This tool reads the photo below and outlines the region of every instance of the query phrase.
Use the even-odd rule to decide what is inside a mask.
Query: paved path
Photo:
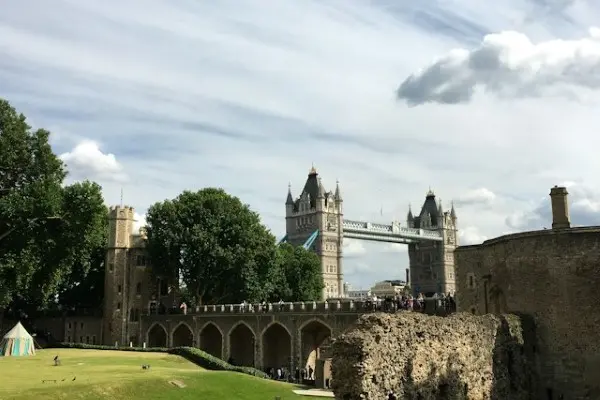
[[[332,391],[328,390],[320,389],[311,389],[307,390],[294,390],[293,392],[296,394],[304,396],[320,397],[324,397],[333,398],[335,397]]]

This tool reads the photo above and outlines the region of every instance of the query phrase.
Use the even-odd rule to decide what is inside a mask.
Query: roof
[[[32,339],[32,337],[22,325],[19,321],[9,332],[4,335],[4,339],[15,339],[19,338]]]

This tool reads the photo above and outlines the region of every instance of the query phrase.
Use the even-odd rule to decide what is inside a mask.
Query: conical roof
[[[9,332],[5,334],[3,338],[6,339],[32,339],[32,337],[22,325],[19,321]]]

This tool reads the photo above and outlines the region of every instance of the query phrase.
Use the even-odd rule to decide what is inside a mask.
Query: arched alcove
[[[192,347],[194,344],[193,330],[185,323],[180,323],[173,332],[173,337],[172,339],[173,347]]]
[[[167,331],[161,324],[157,323],[150,328],[147,334],[148,343],[147,346],[150,347],[167,347]]]
[[[263,368],[274,368],[276,369],[282,367],[290,368],[291,348],[291,335],[285,328],[285,327],[278,323],[274,323],[265,330],[262,335],[262,364]]]
[[[330,340],[332,332],[330,328],[324,323],[318,320],[314,320],[305,324],[300,330],[301,338],[301,355],[300,366],[306,369],[307,373],[312,369],[314,374],[317,359],[321,358],[323,352],[326,348]]]
[[[230,331],[229,335],[230,355],[229,362],[235,365],[242,366],[254,366],[255,362],[254,358],[255,350],[255,343],[256,339],[252,330],[244,322],[237,325]]]
[[[219,358],[222,358],[222,349],[223,337],[221,332],[217,326],[213,323],[209,323],[204,326],[200,332],[200,339],[199,341],[200,349],[207,353]]]

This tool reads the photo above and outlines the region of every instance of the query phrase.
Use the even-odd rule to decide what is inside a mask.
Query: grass
[[[225,399],[248,400],[271,400],[278,396],[283,400],[301,399],[306,397],[296,395],[292,392],[294,385],[271,381],[235,372],[215,371],[208,371],[178,356],[161,353],[148,353],[95,350],[65,349],[38,350],[37,355],[30,357],[0,357],[0,399],[12,400],[47,399],[57,400],[64,399],[111,399],[118,400],[141,399],[147,400],[196,399],[210,400]],[[59,355],[62,365],[55,368],[53,361],[54,355]],[[180,388],[169,381],[182,382],[186,387]],[[144,364],[150,364],[150,370],[144,370],[140,367]]]

